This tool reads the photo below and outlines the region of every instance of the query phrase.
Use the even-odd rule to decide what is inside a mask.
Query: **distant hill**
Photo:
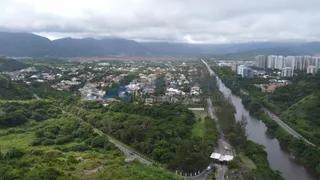
[[[16,33],[0,32],[0,55],[7,56],[43,56],[48,55],[50,54],[53,47],[52,42],[48,39],[44,37],[38,36],[34,34],[26,33]]]
[[[280,47],[274,48],[259,48],[252,50],[239,52],[231,53],[226,54],[217,56],[219,58],[232,59],[237,58],[249,60],[254,58],[254,56],[259,55],[280,55],[287,56],[291,55],[295,56],[302,55],[320,55],[320,42],[310,42],[312,43],[307,43],[291,46]]]
[[[197,44],[179,43],[157,42],[138,42],[131,40],[116,38],[107,38],[103,39],[85,38],[81,39],[65,38],[54,40],[52,41],[44,37],[28,33],[18,33],[0,32],[0,56],[17,56],[42,57],[46,56],[57,57],[102,57],[119,55],[160,56],[165,56],[169,55],[178,56],[208,56],[217,55],[225,57],[251,57],[256,54],[281,54],[286,55],[307,54],[311,55],[320,54],[319,47],[319,42],[303,44],[302,42],[253,42],[243,43],[221,44]]]
[[[0,72],[9,72],[18,70],[23,69],[28,67],[27,65],[21,62],[11,59],[3,57],[0,57]]]
[[[180,55],[187,54],[210,55],[222,55],[232,53],[247,51],[255,50],[259,48],[263,49],[268,48],[277,48],[291,46],[301,45],[303,42],[254,42],[242,43],[220,44],[195,44],[179,43],[157,42],[145,42],[141,44],[147,47],[152,52],[156,54],[175,54]]]
[[[51,41],[55,47],[55,52],[51,55],[66,56],[102,56],[122,54],[139,55],[146,55],[146,49],[142,45],[137,42],[131,40],[112,38],[99,40],[91,38],[78,39],[66,38]]]
[[[149,54],[154,55],[195,55],[206,54],[201,50],[200,46],[190,44],[182,43],[178,43],[158,42],[142,42],[144,43],[139,43],[141,44],[147,49],[148,49]]]

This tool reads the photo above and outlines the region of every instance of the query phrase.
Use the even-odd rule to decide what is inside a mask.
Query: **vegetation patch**
[[[204,136],[206,127],[205,126],[205,117],[208,115],[206,111],[191,111],[195,114],[195,118],[197,122],[194,125],[192,131],[192,135],[195,136],[203,138]]]

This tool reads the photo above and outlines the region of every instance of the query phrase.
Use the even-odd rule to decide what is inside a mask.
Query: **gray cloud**
[[[267,1],[247,0],[196,0],[119,0],[115,1],[109,0],[92,0],[88,1],[80,0],[70,0],[66,1],[60,0],[49,0],[44,2],[39,0],[1,0],[0,5],[3,9],[0,19],[0,30],[5,31],[21,31],[32,32],[52,38],[67,37],[65,36],[78,38],[87,37],[101,38],[108,36],[114,36],[133,39],[143,41],[151,41],[155,40],[160,41],[202,43],[219,43],[276,40],[301,39],[302,40],[320,40],[320,13],[318,9],[320,2],[319,0],[271,0]]]

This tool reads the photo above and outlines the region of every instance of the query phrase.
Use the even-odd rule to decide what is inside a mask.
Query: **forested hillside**
[[[32,95],[33,95],[28,89],[18,84],[13,82],[9,79],[3,75],[0,74],[0,100],[3,99],[18,99],[22,100],[27,99],[32,99]]]
[[[286,111],[281,114],[281,119],[282,119],[291,127],[295,129],[302,135],[306,138],[315,143],[319,145],[320,145],[320,93],[318,92],[305,97],[297,103],[289,107]]]
[[[29,66],[27,66],[27,65],[21,62],[11,59],[3,57],[0,57],[0,72],[9,72],[18,70],[23,69]]]

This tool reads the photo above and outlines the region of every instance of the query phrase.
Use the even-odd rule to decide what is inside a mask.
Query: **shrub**
[[[38,131],[36,131],[35,134],[36,137],[40,138],[44,137],[44,132],[40,130]]]
[[[56,139],[55,143],[58,145],[64,144],[72,141],[73,140],[72,136],[69,135],[67,136]]]
[[[49,139],[55,139],[56,137],[54,134],[48,131],[44,133],[45,137]]]
[[[40,156],[44,154],[44,151],[43,150],[39,150],[33,149],[30,151],[32,155]]]
[[[6,159],[20,158],[24,155],[24,151],[21,149],[16,148],[14,147],[15,148],[10,148],[6,153],[5,158],[6,156]]]
[[[38,139],[34,139],[31,143],[32,146],[37,146],[42,144],[42,142],[46,139],[42,138],[36,138]]]
[[[36,179],[50,180],[54,180],[59,179],[57,178],[63,175],[63,173],[62,173],[56,169],[51,167],[52,168],[48,168],[43,170],[38,173],[38,177]]]
[[[103,148],[106,140],[106,137],[104,136],[98,136],[94,138],[93,139],[91,143],[91,146],[94,148]]]
[[[87,145],[83,144],[77,144],[79,145],[75,145],[69,148],[70,151],[78,151],[82,152],[88,150],[89,148]]]
[[[42,145],[47,146],[54,145],[55,143],[55,141],[50,139],[47,139],[43,141],[42,144]]]
[[[105,145],[104,143],[104,148],[105,150],[109,150],[116,149],[115,145],[113,143],[106,141]]]

